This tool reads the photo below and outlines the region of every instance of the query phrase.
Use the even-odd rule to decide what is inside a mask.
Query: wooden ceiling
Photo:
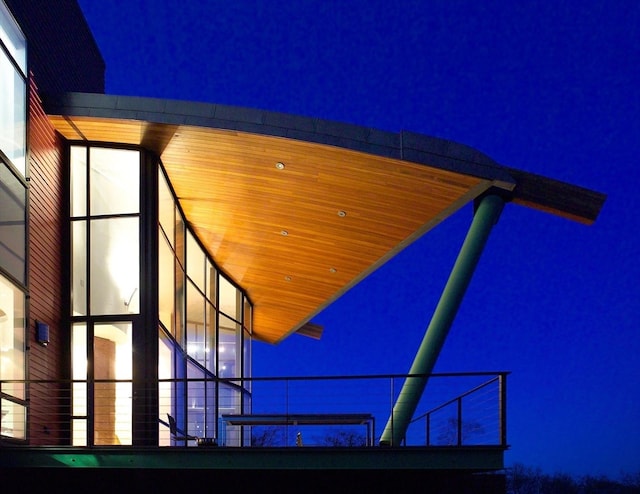
[[[407,245],[492,186],[492,181],[438,168],[332,146],[278,137],[204,127],[150,123],[137,120],[50,115],[50,121],[66,139],[141,145],[160,156],[188,222],[219,267],[246,290],[254,305],[254,337],[275,344],[301,328],[330,303]]]

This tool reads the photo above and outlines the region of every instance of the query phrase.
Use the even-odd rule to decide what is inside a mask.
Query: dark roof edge
[[[513,169],[508,170],[518,183],[513,192],[513,199],[515,203],[543,211],[559,214],[566,218],[589,225],[594,223],[604,205],[607,195],[602,193],[564,182],[538,175]]]
[[[513,188],[515,182],[505,169],[483,154],[469,147],[454,142],[404,131],[400,133],[387,132],[351,124],[249,108],[187,101],[87,93],[66,93],[59,95],[46,95],[43,100],[46,113],[67,116],[141,120],[156,123],[176,125],[188,125],[246,132],[269,136],[281,137],[334,146],[390,158],[401,159],[508,184],[506,188]]]
[[[407,131],[396,133],[377,130],[351,124],[249,108],[189,101],[89,93],[72,93],[45,95],[43,101],[45,111],[52,115],[138,120],[162,124],[195,126],[252,133],[268,136],[281,137],[344,148],[355,151],[427,165],[492,181],[499,187],[511,192],[514,202],[563,216],[587,224],[594,222],[606,198],[604,194],[500,165],[488,156],[468,146],[456,142]]]

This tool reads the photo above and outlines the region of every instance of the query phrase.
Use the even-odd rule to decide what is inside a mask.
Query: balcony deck
[[[206,482],[229,478],[236,486],[261,487],[263,482],[292,482],[295,478],[305,483],[304,492],[329,492],[332,482],[344,483],[345,475],[357,490],[369,485],[376,493],[380,483],[392,478],[396,484],[392,492],[401,492],[413,480],[446,487],[442,492],[504,492],[477,489],[478,476],[499,483],[504,467],[504,453],[508,448],[506,437],[506,372],[433,374],[426,394],[401,446],[381,446],[374,426],[388,420],[399,383],[407,375],[298,377],[292,378],[254,378],[251,384],[254,402],[251,414],[221,413],[214,431],[216,443],[198,443],[196,436],[198,421],[183,419],[189,435],[181,438],[176,434],[171,439],[169,424],[161,417],[158,423],[145,424],[165,438],[162,446],[72,446],[60,442],[64,436],[56,432],[70,429],[67,421],[55,422],[52,411],[70,408],[70,383],[29,382],[32,400],[45,390],[58,392],[59,400],[32,401],[30,430],[40,430],[48,426],[49,436],[39,435],[39,444],[4,438],[0,443],[0,476],[19,479],[23,483],[45,478],[66,486],[70,479],[78,479],[79,483],[92,482],[97,478],[105,479],[104,484],[117,488],[117,481],[161,486],[165,481],[171,484],[177,475],[194,482]],[[304,435],[304,444],[298,445],[294,439],[299,432]],[[277,431],[276,435],[260,435],[265,431]],[[345,437],[354,441],[326,441]]]
[[[260,448],[238,447],[132,447],[126,446],[85,448],[44,446],[46,447],[10,446],[0,448],[0,467],[5,468],[80,468],[192,470],[427,470],[461,470],[478,472],[497,471],[504,468],[503,457],[506,448],[501,446],[430,446],[378,447],[276,447]]]

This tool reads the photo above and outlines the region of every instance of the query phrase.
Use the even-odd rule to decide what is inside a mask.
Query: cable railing
[[[46,380],[2,381],[2,407],[0,447],[8,445],[89,447],[141,445],[152,447],[214,446],[267,448],[298,447],[376,447],[386,424],[393,420],[393,409],[404,381],[416,375],[360,375],[356,376],[308,376],[229,379],[162,379],[148,385],[126,380]],[[432,374],[401,442],[401,447],[459,447],[492,446],[506,448],[506,372]],[[24,400],[16,399],[6,392],[13,383],[26,390]]]
[[[413,419],[412,422],[425,421],[426,446],[460,446],[479,445],[497,443],[501,445],[506,444],[505,428],[506,418],[506,410],[504,405],[506,386],[505,375],[501,374],[459,395]],[[498,416],[498,422],[492,419]],[[493,398],[499,396],[498,401]]]

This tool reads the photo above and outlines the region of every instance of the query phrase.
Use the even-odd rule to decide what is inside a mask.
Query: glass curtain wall
[[[140,293],[142,255],[147,259],[156,259],[153,254],[142,249],[142,201],[141,167],[146,158],[140,150],[73,144],[70,148],[71,319],[71,350],[73,385],[72,410],[73,445],[132,445],[137,434],[132,425],[141,419],[158,434],[159,445],[196,445],[195,437],[239,445],[243,440],[239,434],[227,434],[220,422],[222,413],[239,413],[250,410],[250,391],[242,379],[250,377],[251,339],[251,303],[243,291],[218,269],[187,224],[162,169],[158,168],[158,211],[148,215],[158,221],[156,281],[146,285],[158,302],[143,307],[157,307],[157,313],[146,314],[150,309],[141,310],[140,302],[149,298]],[[157,405],[158,423],[149,424],[149,416],[136,418],[136,406],[132,401],[135,372],[147,373],[157,365],[158,385]],[[151,329],[141,322],[157,320],[157,359],[134,360],[136,346]]]
[[[250,377],[251,317],[251,304],[243,291],[218,270],[185,222],[166,177],[160,167],[159,172],[159,240],[158,292],[160,353],[159,360],[160,445],[196,445],[195,438],[214,440],[220,444],[240,445],[240,435],[226,434],[220,415],[250,410],[250,389],[244,386],[241,378]]]
[[[23,381],[26,377],[26,337],[26,202],[27,198],[26,171],[26,72],[26,40],[5,4],[0,0],[0,383],[0,438],[5,439],[26,440],[26,389]]]

